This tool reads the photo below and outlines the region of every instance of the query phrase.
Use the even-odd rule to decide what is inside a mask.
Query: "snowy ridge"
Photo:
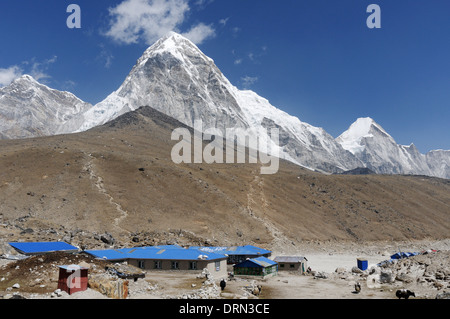
[[[373,128],[376,128],[385,134],[393,140],[391,136],[380,126],[371,118],[367,117],[358,119],[350,126],[351,127],[336,139],[340,143],[343,148],[349,151],[354,154],[360,153],[364,151],[365,145],[361,143],[363,138],[371,138],[375,136],[371,132]]]
[[[17,138],[25,138],[37,136],[44,136],[71,133],[79,127],[83,120],[78,116],[93,106],[88,103],[84,102],[71,93],[52,89],[45,85],[38,82],[29,75],[24,75],[15,80],[9,85],[0,89],[0,138],[14,139]]]
[[[265,146],[262,150],[275,150],[279,157],[310,169],[326,173],[340,173],[357,168],[368,168],[377,173],[386,174],[419,174],[450,178],[450,151],[438,150],[422,155],[413,144],[408,146],[398,145],[393,138],[371,118],[359,118],[345,132],[335,139],[322,128],[315,127],[271,105],[268,100],[249,90],[240,90],[231,84],[218,68],[212,59],[208,57],[193,43],[179,34],[172,32],[148,48],[138,60],[120,87],[95,106],[85,103],[69,92],[62,92],[48,88],[28,76],[24,76],[6,87],[0,89],[0,138],[17,138],[79,132],[107,123],[121,115],[144,106],[149,106],[191,127],[200,119],[204,129],[215,128],[223,132],[227,129],[244,130],[248,136],[258,137]],[[279,130],[279,145],[275,144],[268,134],[273,127]]]
[[[176,33],[170,33],[148,48],[137,62],[119,89],[84,114],[85,121],[79,132],[105,123],[120,115],[144,105],[150,106],[190,126],[194,126],[194,121],[201,119],[207,128],[214,127],[224,130],[232,128],[245,129],[249,136],[257,136],[273,150],[278,150],[279,157],[283,158],[305,167],[326,172],[340,172],[363,164],[339,145],[333,137],[320,128],[314,127],[272,106],[267,99],[262,98],[252,91],[242,91],[232,85],[216,66],[213,60],[204,55],[192,42]],[[281,132],[281,146],[276,146],[267,134],[270,128],[278,128]]]
[[[407,146],[397,144],[393,138],[378,124],[372,118],[359,118],[350,126],[348,130],[339,136],[336,140],[341,144],[343,148],[349,151],[359,159],[370,169],[377,173],[386,174],[407,174],[436,176],[446,178],[450,178],[450,156],[450,152],[446,153],[441,151],[433,151],[427,154],[421,154],[414,144]]]

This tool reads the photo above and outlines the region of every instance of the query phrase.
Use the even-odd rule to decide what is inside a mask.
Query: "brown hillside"
[[[258,164],[174,164],[169,156],[175,142],[170,139],[173,128],[183,126],[178,122],[150,108],[141,108],[101,127],[83,133],[32,139],[0,142],[0,220],[10,228],[0,228],[0,236],[11,236],[6,240],[34,239],[45,230],[49,237],[63,227],[67,230],[101,234],[108,232],[119,242],[126,244],[133,240],[142,243],[143,236],[161,238],[170,233],[192,244],[207,243],[212,245],[253,244],[264,246],[295,245],[304,240],[351,240],[372,241],[377,240],[440,239],[448,237],[450,226],[450,181],[420,176],[340,175],[324,175],[306,170],[286,162],[280,163],[280,172],[275,175],[260,175]],[[20,225],[21,229],[11,230],[12,225]],[[35,232],[23,232],[27,227]]]

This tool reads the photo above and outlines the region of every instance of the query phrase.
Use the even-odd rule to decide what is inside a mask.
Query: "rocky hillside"
[[[51,239],[64,239],[76,245],[86,245],[91,249],[97,244],[147,244],[169,242],[216,245],[253,244],[266,247],[292,247],[305,241],[324,240],[352,241],[401,240],[432,238],[447,238],[450,225],[450,180],[418,176],[359,175],[325,175],[307,170],[283,160],[277,175],[260,175],[260,164],[174,164],[170,156],[172,147],[178,142],[170,140],[173,129],[184,125],[149,107],[145,107],[120,117],[112,122],[82,133],[20,140],[0,140],[0,237],[3,241]]]

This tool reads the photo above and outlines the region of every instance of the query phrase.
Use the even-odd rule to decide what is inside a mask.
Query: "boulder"
[[[436,299],[450,299],[450,292],[448,292],[444,291],[444,292],[439,293],[436,295]]]
[[[341,274],[346,272],[346,269],[342,267],[337,267],[339,268],[336,268],[335,272],[338,273],[340,273]]]
[[[107,233],[104,234],[100,236],[100,240],[106,244],[111,245],[113,245],[115,242],[115,240],[111,234]]]
[[[352,268],[352,273],[364,273],[362,272],[364,271],[359,268],[355,266],[353,267]]]
[[[380,283],[393,283],[395,281],[395,277],[391,270],[382,270],[380,274]]]
[[[97,275],[91,275],[89,278],[89,287],[105,295],[109,298],[116,299],[126,299],[128,296],[128,286],[129,282],[127,280],[117,279],[113,279],[108,276],[103,274]]]
[[[401,274],[397,274],[395,278],[396,280],[401,281],[406,283],[410,283],[414,281],[414,278],[411,276],[404,273],[399,273]]]

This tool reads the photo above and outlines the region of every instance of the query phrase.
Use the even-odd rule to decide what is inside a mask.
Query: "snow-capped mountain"
[[[28,75],[25,75],[15,80],[9,85],[0,89],[0,138],[5,139],[14,139],[54,135],[74,132],[82,123],[82,119],[78,116],[93,106],[88,103],[84,102],[71,93],[52,89],[38,82]]]
[[[426,156],[427,162],[432,172],[432,176],[436,176],[444,178],[450,179],[450,150],[434,150],[427,153]]]
[[[397,144],[393,137],[388,134],[384,129],[371,118],[359,118],[356,122],[351,125],[347,131],[346,131],[336,139],[344,149],[348,150],[364,163],[366,167],[377,173],[384,174],[407,174],[437,176],[446,178],[450,178],[450,151],[433,151],[425,155],[420,153],[414,144],[407,146]]]
[[[148,48],[137,62],[119,89],[84,114],[85,121],[80,131],[105,123],[120,115],[146,105],[150,106],[193,128],[195,120],[202,120],[204,128],[216,127],[223,132],[227,129],[237,128],[246,130],[248,136],[257,136],[261,139],[269,141],[267,134],[270,128],[278,128],[280,133],[280,157],[310,168],[328,172],[339,172],[362,165],[351,153],[345,150],[324,129],[314,127],[278,109],[252,91],[241,91],[231,84],[214,63],[214,61],[201,52],[191,41],[176,33],[170,33]]]
[[[264,143],[269,141],[272,150],[277,149],[280,157],[307,168],[327,173],[339,173],[359,168],[367,168],[377,173],[390,174],[416,174],[450,178],[450,151],[439,150],[421,154],[413,144],[409,146],[399,145],[383,128],[370,118],[360,118],[345,132],[336,139],[327,133],[324,129],[312,126],[270,104],[268,100],[249,90],[240,90],[231,84],[211,59],[189,40],[178,34],[172,32],[147,49],[134,66],[121,86],[102,101],[94,106],[82,101],[71,93],[58,91],[39,83],[26,74],[0,90],[0,138],[10,139],[81,132],[103,124],[142,106],[149,106],[191,127],[195,126],[196,121],[202,120],[203,129],[216,128],[225,134],[226,130],[244,132],[246,136],[257,137]],[[279,145],[275,145],[268,135],[271,128],[279,129]]]

